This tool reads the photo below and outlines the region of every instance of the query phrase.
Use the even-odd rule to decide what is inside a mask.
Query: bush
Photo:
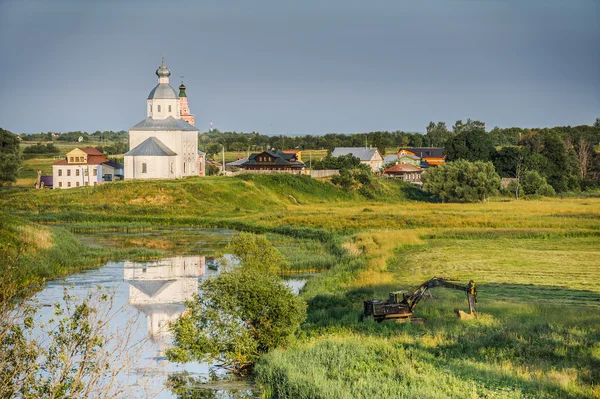
[[[255,270],[243,268],[224,273],[204,281],[200,287],[200,293],[192,300],[186,303],[188,310],[171,326],[174,333],[174,346],[167,351],[167,355],[170,360],[179,362],[198,361],[216,362],[218,366],[238,374],[244,374],[250,370],[260,355],[276,347],[285,345],[298,329],[306,316],[306,304],[302,299],[294,294],[276,276]]]
[[[492,163],[478,161],[473,163],[465,160],[458,160],[458,161],[446,163],[437,168],[431,168],[424,172],[422,177],[423,185],[423,189],[431,193],[439,196],[443,202],[446,200],[472,202],[479,201],[483,201],[488,197],[497,193],[501,183],[500,178],[496,172]]]
[[[60,152],[58,148],[52,143],[49,143],[45,145],[38,143],[37,144],[32,146],[26,147],[23,151],[24,154],[57,154]]]
[[[225,250],[234,255],[240,262],[243,268],[248,269],[252,269],[260,272],[274,274],[283,269],[289,268],[289,264],[278,250],[270,244],[266,236],[243,232],[235,234]]]
[[[537,171],[527,171],[524,175],[522,185],[524,193],[528,195],[555,196],[556,194],[554,188],[547,183],[546,178],[541,176]]]

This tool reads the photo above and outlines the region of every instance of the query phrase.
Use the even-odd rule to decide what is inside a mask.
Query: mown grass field
[[[249,176],[230,178],[199,178],[167,182],[126,182],[60,191],[41,191],[13,188],[0,191],[0,207],[28,221],[48,224],[51,232],[55,223],[78,231],[98,232],[130,226],[133,230],[151,226],[197,226],[227,228],[266,233],[297,270],[314,269],[325,270],[310,280],[301,295],[308,301],[308,316],[295,343],[266,355],[256,367],[256,379],[268,392],[281,398],[599,398],[600,377],[600,198],[596,193],[582,197],[511,201],[502,198],[479,204],[444,204],[422,201],[427,198],[413,188],[394,182],[382,182],[374,200],[338,190],[326,182],[288,176]],[[478,319],[460,322],[453,314],[453,308],[468,309],[464,293],[440,289],[432,291],[433,298],[421,301],[416,314],[426,320],[424,324],[358,322],[364,298],[386,298],[388,291],[413,288],[435,275],[475,280],[479,287]]]

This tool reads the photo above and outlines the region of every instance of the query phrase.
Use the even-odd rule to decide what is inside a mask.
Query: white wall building
[[[148,96],[146,109],[148,117],[129,129],[129,137],[130,151],[126,153],[124,158],[125,168],[125,179],[173,179],[182,177],[203,175],[205,165],[199,164],[198,153],[198,129],[181,118],[180,98],[169,83],[170,70],[164,65],[164,58],[162,64],[157,70],[158,83]],[[189,114],[187,107],[185,112]]]
[[[94,186],[104,182],[108,182],[123,179],[123,165],[108,160],[101,152],[94,148],[76,148],[66,154],[66,158],[56,162],[52,165],[53,169],[53,189],[64,189],[85,186]]]
[[[348,147],[336,147],[331,154],[332,157],[347,156],[345,155],[351,154],[355,157],[360,159],[361,163],[369,166],[374,173],[378,172],[382,169],[383,165],[383,158],[379,152],[377,148]]]

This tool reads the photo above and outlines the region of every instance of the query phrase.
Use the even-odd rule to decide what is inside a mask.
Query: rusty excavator
[[[457,316],[462,319],[470,319],[477,316],[475,308],[477,301],[477,292],[475,283],[471,279],[467,285],[460,285],[455,279],[434,277],[423,283],[408,296],[406,291],[397,291],[389,293],[389,297],[386,301],[376,300],[364,300],[364,311],[360,317],[361,321],[365,318],[372,317],[378,322],[390,319],[395,319],[398,321],[422,321],[422,319],[416,319],[412,317],[416,306],[430,288],[442,287],[464,291],[466,292],[470,313],[466,313],[458,309],[454,309]]]

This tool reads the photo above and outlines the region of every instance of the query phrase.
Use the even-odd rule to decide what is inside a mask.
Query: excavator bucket
[[[457,308],[454,310],[457,316],[462,320],[468,320],[478,317],[475,309],[475,305],[477,302],[477,290],[475,284],[472,279],[467,286],[467,296],[469,307],[470,313],[467,313]]]
[[[474,313],[467,313],[457,308],[454,311],[459,318],[459,319],[464,320],[468,320],[472,319],[476,317],[476,314]]]

